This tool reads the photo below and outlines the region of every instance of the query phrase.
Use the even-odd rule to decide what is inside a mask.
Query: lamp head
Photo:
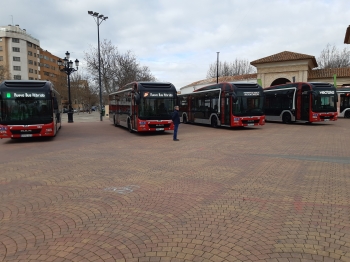
[[[101,14],[97,17],[99,18],[103,18],[103,15]]]
[[[93,11],[88,11],[88,13],[89,15],[93,15]]]
[[[77,58],[75,61],[75,65],[78,69],[79,64],[79,60]]]
[[[93,16],[97,17],[99,14],[100,13],[95,12],[94,11]]]
[[[65,54],[67,59],[68,61],[70,57],[70,53],[67,51]]]

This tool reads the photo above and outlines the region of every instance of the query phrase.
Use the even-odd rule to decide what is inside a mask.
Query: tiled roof
[[[330,69],[317,69],[313,70],[309,73],[308,78],[312,79],[323,78],[331,78],[335,73],[337,76],[338,77],[350,77],[350,68],[332,68]]]
[[[250,74],[231,76],[223,76],[218,78],[218,81],[221,82],[230,82],[246,80],[252,80],[252,79],[256,80],[257,79],[257,75],[256,73],[254,74]],[[181,88],[181,89],[186,87],[193,86],[201,85],[212,84],[217,82],[217,78],[209,78],[211,79],[206,79],[194,82]]]
[[[350,44],[350,24],[347,28],[344,41],[345,44]]]
[[[280,62],[284,61],[303,60],[308,59],[312,59],[313,62],[315,67],[317,67],[318,66],[316,60],[314,56],[298,53],[286,51],[284,51],[273,55],[262,58],[251,62],[252,66],[253,65],[265,63]]]

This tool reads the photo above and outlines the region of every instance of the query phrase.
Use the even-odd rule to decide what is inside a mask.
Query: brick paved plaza
[[[350,261],[350,120],[344,119],[331,123],[307,125],[303,124],[286,125],[277,123],[267,123],[264,127],[239,129],[213,128],[197,125],[179,125],[179,142],[172,141],[172,133],[154,134],[131,134],[125,129],[115,127],[105,118],[101,123],[97,111],[90,115],[84,113],[74,114],[74,124],[68,124],[65,114],[62,129],[54,139],[16,140],[0,140],[0,261],[206,261]]]

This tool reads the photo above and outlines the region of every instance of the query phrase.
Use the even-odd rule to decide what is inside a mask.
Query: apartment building
[[[10,25],[6,26],[0,26],[0,66],[3,66],[8,73],[9,79],[24,80],[36,80],[40,79],[39,58],[39,48],[40,44],[39,40],[33,37],[27,33],[25,29],[21,29],[18,25]]]
[[[57,62],[60,58],[50,53],[50,52],[39,47],[39,55],[38,59],[39,71],[39,76],[41,80],[47,80],[53,82],[56,88],[60,93],[65,90],[67,91],[67,76],[64,72],[60,71]]]

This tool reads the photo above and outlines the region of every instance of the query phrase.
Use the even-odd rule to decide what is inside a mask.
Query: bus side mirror
[[[137,93],[135,93],[135,97],[134,95],[136,105],[139,105],[141,101],[140,95]]]
[[[53,100],[53,106],[56,111],[58,108],[58,102],[56,97],[54,97]]]
[[[318,93],[315,91],[312,90],[308,91],[308,94],[312,94],[316,99],[318,97]]]
[[[232,93],[232,99],[233,103],[236,103],[238,99],[235,93]]]

